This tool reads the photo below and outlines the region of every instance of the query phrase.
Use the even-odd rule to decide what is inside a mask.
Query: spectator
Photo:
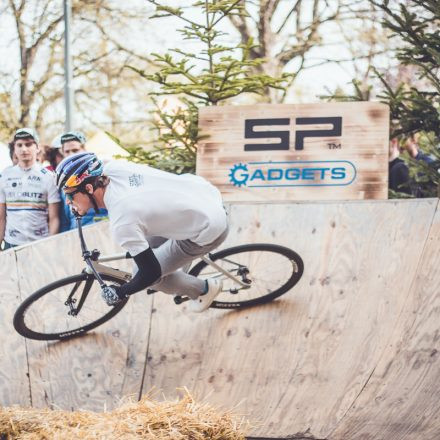
[[[51,145],[45,145],[45,151],[44,160],[50,163],[46,168],[51,171],[54,172],[57,166],[63,158],[61,140],[61,134],[52,140]],[[70,229],[71,216],[72,216],[70,209],[65,204],[64,194],[60,191],[60,196],[61,200],[59,212],[60,228],[60,232],[66,231]]]
[[[62,145],[61,144],[60,136],[55,137],[50,145],[44,145],[44,160],[50,163],[46,168],[53,172],[54,172],[57,166],[61,161],[63,159],[63,155],[61,149]]]
[[[82,152],[86,151],[85,147],[86,139],[83,133],[76,131],[72,131],[62,134],[60,138],[61,148],[63,156],[66,157]],[[76,228],[76,220],[74,215],[66,202],[64,193],[61,191],[62,206],[61,219],[61,232],[71,230]],[[94,209],[90,209],[82,218],[82,225],[88,225],[108,218],[108,214],[106,209],[100,208],[96,213]]]
[[[5,169],[0,177],[0,242],[5,240],[5,249],[30,242],[57,233],[59,226],[59,218],[58,214],[60,198],[51,173],[36,162],[39,151],[38,137],[34,130],[29,128],[21,128],[16,131],[12,143],[11,154],[16,156],[18,163]]]
[[[412,194],[410,182],[410,178],[409,171],[408,167],[403,160],[399,158],[400,153],[399,146],[399,141],[396,137],[390,140],[389,149],[389,188],[394,191],[405,193],[409,195]]]
[[[14,152],[14,143],[13,141],[8,144],[9,152],[10,157],[13,165],[17,165],[18,161],[18,159],[15,153]]]
[[[419,161],[422,161],[429,165],[435,162],[435,159],[431,157],[431,156],[424,153],[420,150],[418,143],[415,136],[412,136],[406,140],[404,144],[404,148],[403,149],[407,151],[412,158]]]
[[[73,131],[62,134],[60,140],[64,156],[67,157],[77,153],[85,151],[85,147],[86,139],[83,133],[76,131]]]
[[[412,180],[413,194],[417,197],[427,197],[432,196],[437,193],[437,185],[435,182],[435,178],[438,174],[439,162],[432,156],[424,153],[420,148],[416,136],[413,135],[404,142],[402,150],[406,150],[409,155],[413,160],[411,165],[415,166],[416,171],[412,173],[413,178]],[[415,161],[420,162],[417,165]]]

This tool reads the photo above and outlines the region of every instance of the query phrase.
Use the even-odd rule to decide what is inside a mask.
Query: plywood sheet
[[[184,385],[199,398],[247,414],[255,423],[254,437],[313,437],[334,440],[437,439],[440,434],[438,419],[438,362],[439,280],[437,268],[439,263],[440,215],[437,209],[438,199],[400,201],[328,203],[236,203],[229,205],[231,232],[223,247],[244,243],[269,242],[291,247],[303,257],[305,268],[303,279],[291,292],[271,304],[239,312],[211,310],[199,315],[186,313],[184,305],[176,306],[168,294],[136,295],[121,314],[90,336],[66,343],[26,342],[15,334],[10,323],[20,295],[24,297],[48,281],[77,272],[82,265],[75,235],[64,234],[26,247],[0,254],[0,265],[5,281],[1,284],[0,311],[3,331],[0,382],[0,405],[17,403],[66,408],[100,409],[113,407],[122,396],[158,389],[167,398],[173,398]],[[91,247],[102,247],[106,253],[117,251],[108,239],[107,224],[100,224],[86,230]]]
[[[97,410],[109,409],[117,405],[123,397],[130,395],[139,395],[144,367],[151,309],[151,300],[144,294],[132,298],[120,314],[84,338],[60,343],[32,341],[28,341],[28,357],[33,406],[72,409],[79,408]],[[29,294],[37,288],[62,277],[80,272],[85,263],[82,261],[77,232],[70,232],[61,237],[57,237],[22,249],[17,253],[22,291]],[[104,255],[121,251],[108,238],[108,225],[102,224],[85,228],[85,237],[90,249],[99,248]],[[41,319],[52,320],[62,320],[65,313],[54,316],[54,310],[49,308]],[[116,267],[132,270],[127,263],[115,262]],[[97,295],[97,307],[103,308],[102,299]]]
[[[409,245],[400,258],[409,260],[418,273],[411,284],[398,320],[394,324],[394,330],[390,339],[382,352],[381,358],[364,388],[330,438],[341,440],[349,438],[367,440],[387,439],[392,440],[410,440],[414,439],[435,440],[440,438],[440,407],[438,401],[440,390],[439,380],[440,372],[439,328],[440,310],[440,274],[438,268],[440,257],[440,211],[437,211],[421,259],[416,259],[412,249]],[[393,283],[397,280],[389,280]]]
[[[16,333],[13,327],[12,320],[15,310],[21,301],[15,253],[12,250],[3,252],[0,255],[0,330],[0,406],[4,406],[16,404],[29,405],[31,401],[25,340]]]
[[[397,321],[403,309],[416,268],[413,263],[421,255],[435,209],[436,200],[404,203],[385,203],[233,205],[231,209],[232,229],[226,245],[259,242],[273,242],[294,248],[304,259],[305,271],[302,281],[293,291],[274,304],[241,312],[210,311],[200,317],[181,314],[165,298],[157,296],[156,300],[144,390],[156,385],[169,397],[183,384],[216,404],[240,405],[240,410],[265,424],[254,435],[285,436],[308,432],[320,439],[332,430],[348,410],[372,373],[393,333]],[[411,249],[411,259],[401,259],[407,249]]]

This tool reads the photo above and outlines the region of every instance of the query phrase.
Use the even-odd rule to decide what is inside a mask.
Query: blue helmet
[[[59,189],[72,188],[77,187],[91,178],[101,176],[103,171],[103,164],[101,160],[99,160],[95,154],[90,152],[81,152],[66,158],[60,162],[56,169],[56,184]]]

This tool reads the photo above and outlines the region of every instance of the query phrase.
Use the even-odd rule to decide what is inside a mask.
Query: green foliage
[[[397,88],[393,88],[388,84],[383,75],[377,74],[383,83],[384,89],[381,98],[390,106],[392,131],[391,136],[408,137],[415,134],[420,134],[418,141],[421,150],[437,159],[432,165],[420,160],[408,160],[411,177],[417,186],[417,196],[437,196],[437,188],[440,181],[440,176],[437,171],[440,154],[439,150],[440,142],[440,49],[440,0],[411,0],[404,4],[400,4],[398,10],[393,10],[389,0],[382,3],[374,3],[386,13],[385,26],[391,30],[394,35],[400,37],[404,43],[397,53],[397,57],[403,65],[412,66],[417,74],[417,86],[409,83],[401,83]]]
[[[368,0],[376,7],[381,9],[385,14],[384,26],[390,30],[393,36],[403,42],[396,54],[397,59],[414,76],[399,78],[400,84],[391,85],[385,74],[381,74],[377,69],[373,69],[383,88],[378,97],[390,107],[391,129],[390,138],[398,137],[402,149],[408,139],[415,135],[419,136],[417,142],[421,153],[435,160],[428,163],[424,160],[418,160],[404,156],[400,156],[408,165],[411,180],[409,184],[413,196],[422,197],[437,197],[440,180],[439,170],[440,164],[440,35],[440,0],[408,0],[404,3],[396,0],[386,0],[382,2],[375,0]],[[361,87],[362,83],[354,80],[354,92],[351,96],[338,91],[330,96],[323,96],[324,99],[342,101],[358,101],[369,100],[372,88]],[[403,198],[412,197],[407,194],[390,190],[389,194],[390,198]]]
[[[320,98],[328,101],[347,102],[369,101],[371,96],[372,86],[368,86],[366,89],[363,85],[361,81],[354,79],[352,83],[354,90],[352,95],[348,95],[344,92],[342,90],[338,89],[330,95],[321,95]]]
[[[382,97],[390,104],[393,122],[395,122],[393,135],[410,134],[422,131],[434,134],[435,139],[440,139],[440,126],[438,122],[440,115],[440,47],[440,1],[436,0],[410,0],[407,5],[401,4],[398,12],[392,10],[388,1],[378,6],[386,12],[387,16],[384,25],[405,42],[396,55],[402,64],[416,67],[418,79],[423,82],[423,89],[402,83],[395,91],[388,85],[383,76],[379,75],[386,89]]]
[[[153,116],[153,128],[156,132],[160,147],[156,146],[153,150],[147,151],[141,147],[127,148],[130,155],[127,159],[139,163],[144,163],[166,171],[178,174],[195,172],[196,149],[194,140],[198,141],[201,138],[198,135],[198,109],[196,105],[189,100],[182,98],[183,107],[179,106],[172,111],[167,111],[153,98],[155,108]]]
[[[181,8],[175,8],[162,5],[158,0],[147,0],[157,7],[154,17],[175,17],[183,23],[183,27],[178,30],[184,40],[195,44],[202,49],[196,51],[175,48],[164,54],[152,54],[157,71],[151,73],[130,67],[144,78],[159,85],[159,91],[152,94],[158,96],[172,95],[179,101],[171,110],[161,106],[155,100],[154,128],[158,136],[154,153],[145,153],[146,161],[160,168],[189,171],[195,171],[195,161],[198,141],[200,140],[197,128],[198,118],[198,108],[204,106],[221,105],[243,94],[251,93],[259,95],[265,94],[268,88],[285,89],[289,75],[284,75],[277,79],[267,75],[253,73],[255,67],[262,63],[264,59],[251,59],[250,52],[255,46],[251,39],[245,44],[227,44],[227,34],[219,29],[221,22],[232,14],[245,14],[240,0],[207,0],[194,2],[191,6],[201,12],[202,19],[196,20],[188,17]],[[143,160],[143,153],[137,152],[128,159],[138,161]]]
[[[140,146],[126,147],[119,138],[108,132],[106,132],[118,145],[129,153],[129,157],[121,156],[115,156],[116,159],[127,159],[135,163],[146,164],[165,171],[177,174],[188,173],[194,173],[194,168],[195,158],[186,150],[182,148],[174,147],[155,148],[151,150],[147,150]]]

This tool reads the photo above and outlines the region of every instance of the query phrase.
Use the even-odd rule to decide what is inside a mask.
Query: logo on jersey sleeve
[[[144,183],[144,177],[140,174],[133,174],[129,176],[129,185],[132,187],[138,187],[143,185]]]

